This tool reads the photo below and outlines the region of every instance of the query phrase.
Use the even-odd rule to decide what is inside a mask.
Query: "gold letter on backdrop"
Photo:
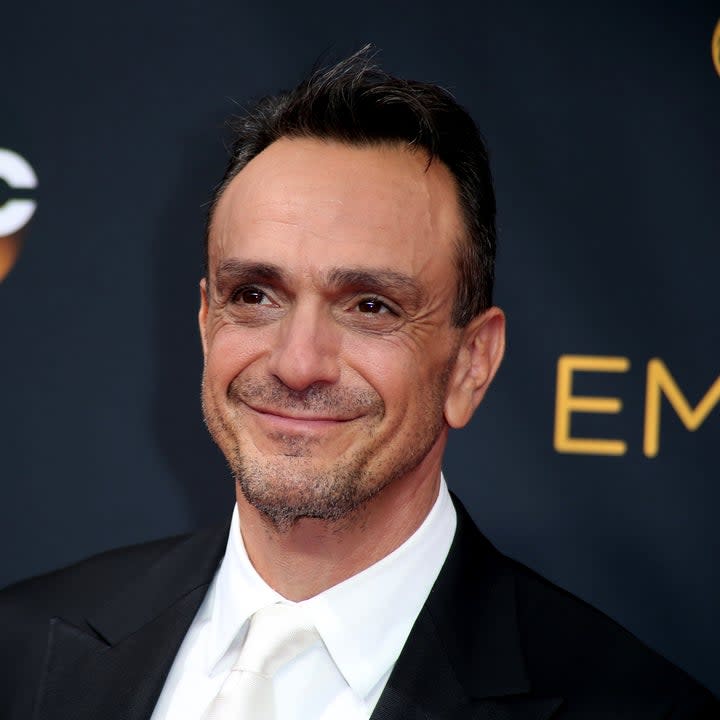
[[[648,362],[647,371],[643,450],[646,457],[654,457],[658,454],[659,448],[661,398],[661,390],[689,432],[697,430],[707,417],[713,408],[720,400],[720,375],[693,410],[661,359],[653,358]]]
[[[615,414],[622,410],[622,401],[615,397],[572,396],[572,376],[575,371],[598,372],[627,372],[631,362],[625,357],[569,355],[563,355],[558,359],[554,437],[554,447],[556,451],[566,453],[609,455],[624,455],[627,449],[626,443],[621,440],[574,438],[570,436],[570,421],[572,412]]]

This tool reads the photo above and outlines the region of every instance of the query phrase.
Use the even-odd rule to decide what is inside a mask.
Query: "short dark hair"
[[[492,305],[496,243],[496,203],[486,147],[472,118],[445,89],[433,84],[402,79],[389,75],[374,63],[371,45],[328,68],[317,70],[292,90],[264,98],[244,114],[231,120],[232,142],[231,156],[226,171],[211,200],[205,238],[205,258],[207,271],[209,233],[215,207],[230,182],[252,159],[278,139],[307,137],[333,140],[357,146],[396,142],[411,148],[423,148],[428,154],[430,164],[436,157],[446,165],[456,180],[459,200],[467,232],[457,242],[458,287],[452,314],[452,323],[460,328]]]

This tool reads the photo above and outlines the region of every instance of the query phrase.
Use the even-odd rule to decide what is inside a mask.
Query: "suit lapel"
[[[562,698],[533,696],[531,681],[526,672],[521,633],[517,620],[514,579],[504,559],[478,531],[462,506],[455,500],[458,518],[456,535],[444,566],[417,620],[372,716],[372,720],[544,720],[553,716],[562,703]]]
[[[56,617],[51,622],[43,683],[39,689],[34,716],[36,720],[142,720],[150,717],[178,649],[200,605],[224,552],[228,527],[196,534],[181,542],[160,559],[155,565],[86,621],[86,627],[78,627]]]

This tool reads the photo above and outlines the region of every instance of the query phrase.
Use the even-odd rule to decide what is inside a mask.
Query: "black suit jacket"
[[[592,719],[720,718],[720,707],[712,695],[597,611],[496,551],[475,527],[458,502],[458,528],[449,556],[420,614],[374,712],[371,720],[499,720]],[[105,553],[58,572],[21,583],[0,593],[0,717],[4,720],[137,720],[149,719],[177,651],[224,553],[228,527]]]

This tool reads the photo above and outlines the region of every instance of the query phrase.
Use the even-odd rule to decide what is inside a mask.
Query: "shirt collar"
[[[241,535],[238,510],[235,504],[232,516],[229,535],[224,557],[214,580],[210,602],[210,633],[207,647],[206,668],[208,674],[212,674],[218,664],[238,638],[240,632],[251,616],[258,610],[270,604],[287,601],[267,584],[257,572],[248,557]]]
[[[371,566],[341,583],[303,602],[337,667],[358,696],[364,699],[396,661],[415,621],[447,556],[455,531],[457,518],[445,481],[441,475],[440,489],[434,505],[419,528],[397,549]]]
[[[308,614],[340,672],[358,697],[365,698],[394,664],[445,560],[455,532],[457,517],[444,479],[441,475],[438,497],[420,527],[396,550],[361,572],[311,598],[300,603]],[[241,537],[237,507],[235,506],[225,556],[216,576],[210,603],[211,610],[207,668],[210,673],[227,652],[252,614],[268,604],[287,601],[261,578],[249,560]]]

